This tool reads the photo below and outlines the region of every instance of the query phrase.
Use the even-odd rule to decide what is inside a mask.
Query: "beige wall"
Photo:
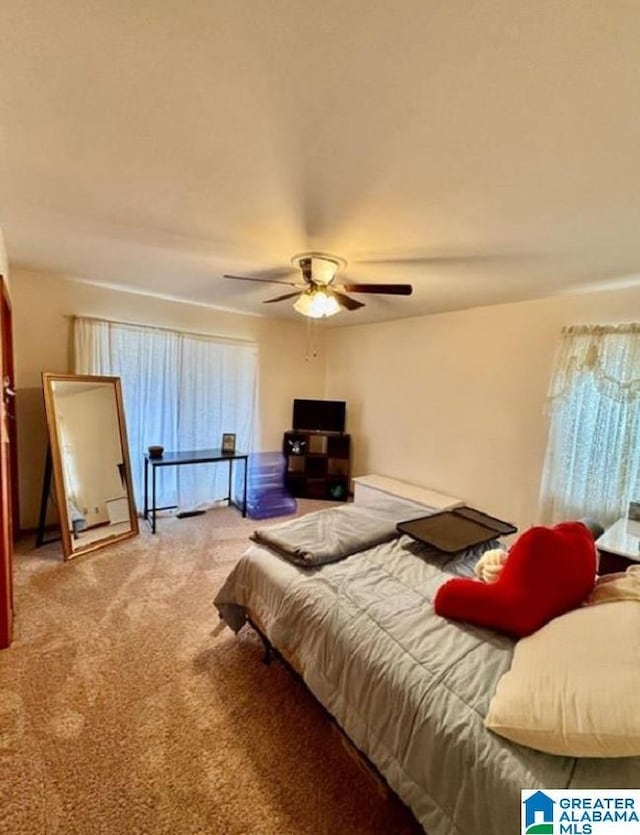
[[[372,325],[332,328],[326,344],[326,390],[324,342],[321,338],[318,358],[305,361],[306,324],[233,314],[79,283],[55,275],[12,269],[18,409],[19,450],[22,526],[33,527],[37,516],[45,443],[40,372],[69,370],[70,320],[64,316],[82,314],[255,340],[259,346],[260,449],[279,449],[283,428],[289,428],[293,396],[347,399],[348,429],[353,435],[354,453],[353,475],[376,472],[443,490],[525,527],[536,520],[539,483],[546,435],[544,401],[554,351],[562,324],[585,322],[639,321],[640,315],[640,288],[481,308]]]
[[[537,521],[538,492],[546,438],[544,403],[555,348],[562,325],[574,323],[639,321],[640,317],[640,287],[632,289],[488,307],[379,324],[334,329],[327,344],[328,358],[327,396],[348,400],[348,427],[354,436],[354,475],[375,472],[441,490],[524,527]]]
[[[87,315],[229,337],[255,340],[259,350],[259,450],[280,450],[283,431],[290,428],[292,400],[295,396],[322,397],[324,393],[325,367],[323,331],[319,333],[318,357],[305,360],[307,333],[306,322],[293,322],[227,313],[210,308],[117,291],[71,280],[60,276],[13,268],[11,285],[14,311],[14,323],[19,447],[21,527],[32,527],[36,524],[40,495],[44,452],[46,447],[40,375],[42,371],[65,372],[70,369],[70,315]]]

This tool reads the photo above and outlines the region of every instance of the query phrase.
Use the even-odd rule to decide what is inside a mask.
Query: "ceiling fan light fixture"
[[[322,318],[326,318],[340,312],[342,308],[334,296],[327,292],[321,287],[314,287],[303,293],[293,305],[294,309],[299,313],[307,317],[317,319]]]

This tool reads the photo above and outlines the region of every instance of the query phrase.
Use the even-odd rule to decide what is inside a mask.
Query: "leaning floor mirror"
[[[106,546],[138,534],[138,521],[135,509],[120,380],[116,377],[43,373],[43,387],[56,498],[64,556],[68,559]]]

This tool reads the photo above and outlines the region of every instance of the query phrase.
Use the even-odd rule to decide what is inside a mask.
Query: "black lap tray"
[[[517,527],[470,507],[463,506],[457,508],[397,524],[397,530],[447,553],[455,553],[498,537],[517,532]]]

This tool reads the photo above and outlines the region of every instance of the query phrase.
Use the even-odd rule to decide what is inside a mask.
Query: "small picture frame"
[[[632,521],[636,521],[640,522],[640,501],[630,501],[628,509],[628,519]]]
[[[235,453],[236,439],[236,435],[232,433],[223,433],[222,437],[221,450],[224,453]]]

